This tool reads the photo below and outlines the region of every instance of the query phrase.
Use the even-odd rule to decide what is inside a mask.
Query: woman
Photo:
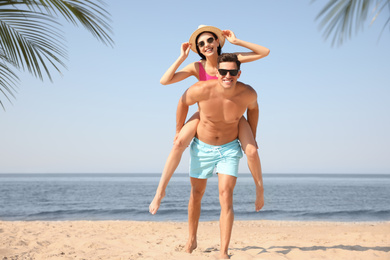
[[[221,30],[215,27],[201,25],[191,36],[189,42],[186,42],[181,45],[181,53],[179,57],[164,74],[159,82],[164,85],[172,84],[183,80],[191,76],[195,76],[198,80],[203,81],[213,79],[217,79],[217,60],[226,39],[232,44],[244,47],[252,51],[236,53],[241,63],[251,62],[267,56],[269,53],[269,49],[253,43],[248,42],[238,39],[232,31],[228,30]],[[199,122],[199,114],[197,111],[188,121],[184,126],[180,125],[176,125],[176,133],[174,141],[174,145],[169,155],[166,163],[154,198],[149,207],[150,214],[155,214],[159,207],[162,199],[165,195],[165,190],[172,175],[180,162],[182,154],[196,133],[197,126]],[[258,156],[255,138],[257,122],[253,125],[253,130],[245,118],[241,118],[239,125],[239,139],[243,149],[247,157],[249,168],[252,173],[261,171],[260,160]],[[179,71],[177,70],[181,64],[185,61],[188,56],[190,49],[199,54],[202,59],[200,61],[191,63]]]

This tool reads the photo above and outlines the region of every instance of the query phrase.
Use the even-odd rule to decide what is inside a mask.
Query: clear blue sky
[[[6,102],[7,112],[0,112],[0,173],[160,173],[171,148],[175,129],[175,112],[178,99],[187,87],[196,82],[195,77],[167,87],[160,85],[158,80],[180,53],[180,44],[187,40],[200,23],[234,31],[238,38],[268,47],[271,51],[269,56],[261,60],[243,65],[241,80],[255,88],[259,95],[260,117],[258,132],[259,150],[264,173],[390,173],[390,53],[389,48],[390,34],[386,29],[379,40],[385,19],[390,15],[386,9],[380,19],[340,47],[331,47],[330,41],[325,41],[315,18],[325,2],[299,1],[211,1],[207,2],[163,1],[137,1],[117,0],[108,2],[113,21],[115,48],[107,47],[97,41],[83,29],[64,26],[69,50],[68,70],[63,71],[64,76],[55,75],[54,83],[37,81],[26,73],[20,73],[22,82],[14,106]],[[223,52],[245,51],[245,49],[226,42]],[[188,149],[177,172],[188,172]],[[196,54],[191,53],[184,65],[199,59]],[[244,157],[240,167],[241,172],[249,172]]]

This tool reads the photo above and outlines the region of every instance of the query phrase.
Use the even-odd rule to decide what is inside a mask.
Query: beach
[[[0,259],[109,259],[215,259],[219,249],[219,230],[218,221],[201,222],[198,231],[198,248],[191,254],[185,253],[184,248],[187,237],[187,222],[112,221],[0,221]],[[259,220],[257,221],[235,221],[229,251],[231,259],[365,259],[390,259],[390,222],[339,222],[279,221]]]

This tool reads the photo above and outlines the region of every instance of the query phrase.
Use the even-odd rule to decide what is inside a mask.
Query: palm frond
[[[362,29],[362,26],[367,17],[370,7],[372,4],[372,0],[330,0],[325,6],[318,15],[316,19],[321,19],[320,26],[321,29],[324,29],[324,36],[327,40],[333,33],[332,45],[338,44],[339,45],[343,43],[346,39],[351,38],[353,31],[357,32]]]
[[[390,1],[382,1],[382,6],[380,6],[380,3],[378,3],[376,9],[375,7],[375,12],[378,9],[378,10],[372,20],[371,23],[372,24],[383,10],[387,7],[390,14]],[[386,29],[387,25],[390,31],[390,16],[386,21],[380,34],[379,38],[380,38],[383,32]],[[379,8],[377,8],[378,6]]]
[[[329,0],[317,16],[316,20],[320,19],[320,28],[324,30],[324,38],[327,39],[333,35],[332,46],[336,44],[341,45],[346,40],[352,37],[352,34],[362,30],[365,21],[370,13],[374,14],[371,23],[373,22],[380,13],[384,6],[390,6],[390,0]],[[389,20],[385,23],[385,27],[389,24]],[[382,5],[379,9],[378,7]]]
[[[15,73],[4,63],[0,61],[0,92],[12,105],[12,102],[9,96],[15,97],[14,93],[16,93],[16,89],[19,79]],[[3,103],[0,98],[0,104],[4,111],[5,107]],[[6,58],[0,54],[0,59],[4,59]]]
[[[52,67],[61,74],[61,69],[66,67],[63,60],[67,58],[63,35],[60,29],[60,23],[57,22],[58,18],[63,17],[66,21],[78,26],[84,26],[92,35],[105,44],[112,46],[114,42],[110,36],[112,32],[109,13],[104,8],[104,2],[101,0],[90,1],[92,0],[0,0],[0,93],[10,101],[10,97],[14,97],[15,90],[15,86],[18,80],[16,75],[7,65],[11,65],[21,70],[26,70],[35,76],[43,80],[46,75],[52,81],[51,73]],[[4,107],[0,97],[0,106]]]
[[[66,52],[63,43],[64,39],[59,28],[55,26],[57,23],[53,18],[45,14],[36,13],[26,10],[1,9],[0,16],[0,38],[2,39],[1,46],[5,56],[19,69],[27,70],[35,76],[43,80],[44,75],[47,75],[51,81],[51,74],[46,64],[48,62],[59,72],[61,73],[59,66],[66,67],[62,61],[66,56]]]
[[[81,0],[25,0],[23,1],[30,10],[49,14],[51,16],[56,17],[60,16],[64,18],[69,22],[77,26],[80,25],[84,27],[94,36],[103,43],[107,45],[113,46],[113,40],[109,35],[113,33],[109,23],[111,22],[109,14],[104,8],[104,2],[100,0],[91,1],[87,0],[79,1]]]

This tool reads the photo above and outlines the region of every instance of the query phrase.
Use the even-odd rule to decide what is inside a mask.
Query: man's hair
[[[235,62],[237,66],[237,69],[240,70],[240,67],[241,63],[238,59],[237,55],[233,53],[224,53],[219,56],[218,57],[218,63],[217,67],[219,68],[219,64],[223,62]]]
[[[197,52],[201,58],[202,60],[206,60],[206,57],[201,53],[199,48],[198,45],[198,38],[204,33],[209,33],[213,35],[214,40],[217,40],[218,38],[216,34],[212,32],[206,31],[204,32],[203,32],[197,35],[196,39],[195,40],[196,48]],[[221,55],[222,49],[220,44],[217,48],[217,51],[218,55]]]

